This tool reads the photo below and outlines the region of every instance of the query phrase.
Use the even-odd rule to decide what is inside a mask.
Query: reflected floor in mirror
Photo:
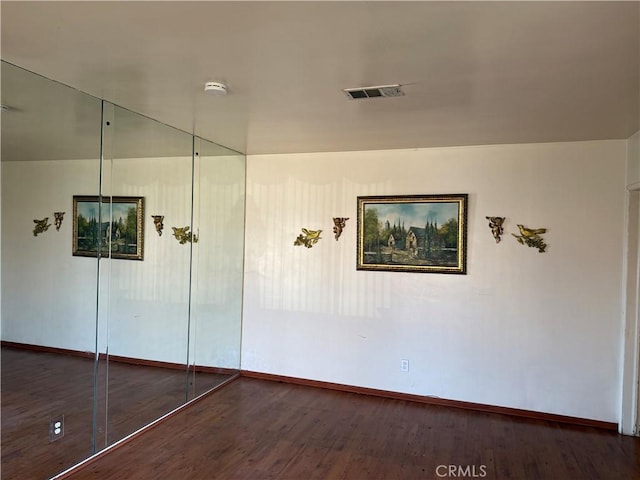
[[[2,366],[1,385],[2,395],[1,418],[1,476],[2,480],[17,479],[46,479],[84,459],[92,454],[92,431],[94,396],[94,360],[87,357],[2,346],[0,361]],[[130,364],[110,361],[107,370],[105,361],[101,359],[98,371],[97,404],[97,449],[113,443],[183,404],[187,398],[187,376],[184,370]],[[189,376],[189,400],[230,379],[231,375],[226,374],[198,372]],[[62,435],[51,441],[50,422],[64,416]],[[104,395],[108,384],[109,396]]]

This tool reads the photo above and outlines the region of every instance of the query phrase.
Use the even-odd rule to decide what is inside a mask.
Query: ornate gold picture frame
[[[99,252],[100,257],[109,257],[117,259],[143,260],[144,252],[144,197],[102,197],[101,205],[98,196],[73,196],[73,226],[72,255],[77,256],[97,257]]]
[[[387,271],[466,274],[466,239],[468,194],[452,194],[447,195],[371,196],[358,197],[357,228],[357,269]]]

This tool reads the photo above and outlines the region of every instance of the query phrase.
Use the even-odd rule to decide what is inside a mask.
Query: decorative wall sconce
[[[153,219],[156,230],[159,236],[161,236],[163,232],[164,225],[163,222],[164,216],[162,215],[151,215]]]
[[[189,242],[197,243],[199,239],[197,235],[189,231],[190,227],[186,226],[181,228],[179,227],[172,227],[174,237],[177,239],[180,244],[185,244]]]
[[[524,226],[518,223],[518,225],[521,235],[512,234],[520,244],[529,246],[530,247],[538,248],[539,252],[542,253],[546,251],[547,245],[544,240],[540,235],[546,233],[547,229],[545,228],[531,229]]]
[[[65,212],[54,212],[54,223],[56,228],[56,232],[60,230]]]
[[[320,234],[323,230],[309,230],[305,228],[301,228],[303,234],[298,235],[294,243],[294,246],[304,245],[305,247],[310,248],[317,243],[320,238],[321,240]]]
[[[493,217],[487,216],[485,217],[489,222],[489,226],[497,244],[501,241],[501,235],[503,234],[504,230],[502,225],[506,217]]]
[[[36,224],[33,231],[33,235],[36,236],[41,233],[45,232],[52,225],[48,223],[49,216],[44,218],[45,219],[39,220],[34,219],[33,222]]]
[[[346,222],[349,218],[347,217],[334,217],[333,220],[334,224],[333,231],[335,238],[336,242],[338,240],[344,228],[345,228]]]

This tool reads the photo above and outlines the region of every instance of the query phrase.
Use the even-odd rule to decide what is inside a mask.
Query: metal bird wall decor
[[[65,212],[54,212],[54,222],[56,229],[56,231],[59,231],[61,227],[63,220]]]
[[[48,223],[49,216],[44,218],[45,219],[39,220],[34,219],[33,222],[36,224],[33,231],[33,235],[36,236],[41,233],[45,232],[52,225]]]
[[[497,244],[501,241],[501,236],[504,232],[503,225],[505,217],[488,216],[484,217],[489,221],[489,226]]]
[[[321,239],[320,234],[323,230],[309,230],[305,228],[302,228],[302,234],[298,235],[294,243],[294,246],[298,246],[303,245],[307,248],[311,248]]]
[[[546,233],[548,229],[544,228],[530,229],[518,223],[518,227],[521,235],[512,234],[520,244],[529,246],[530,247],[537,248],[540,253],[546,252],[547,245],[544,240],[540,235]]]
[[[185,244],[189,242],[197,243],[199,239],[197,235],[189,231],[190,227],[186,226],[184,227],[172,227],[174,237],[177,239],[180,244]]]
[[[334,217],[333,220],[334,224],[333,231],[335,238],[336,242],[338,240],[344,228],[345,228],[346,222],[349,218],[347,217]]]

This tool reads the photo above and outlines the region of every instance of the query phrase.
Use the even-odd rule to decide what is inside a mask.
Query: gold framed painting
[[[357,227],[357,270],[369,270],[409,272],[466,274],[466,242],[468,194],[450,194],[444,195],[368,196],[358,196]]]
[[[72,251],[73,256],[98,257],[107,257],[118,259],[143,260],[144,254],[144,197],[128,197],[124,196],[102,197],[102,203],[98,196],[78,196],[73,196],[73,228]]]

